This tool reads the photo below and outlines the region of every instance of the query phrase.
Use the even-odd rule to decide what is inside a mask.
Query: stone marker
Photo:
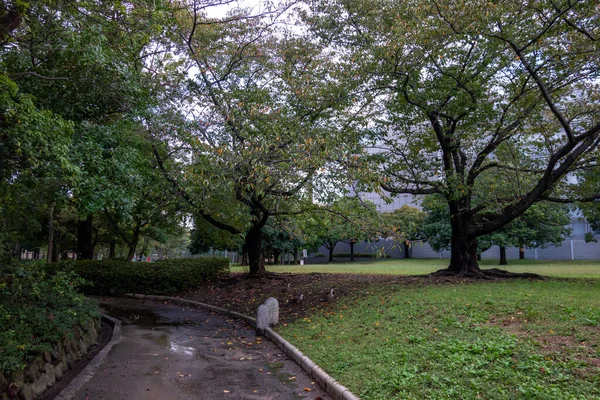
[[[264,335],[265,328],[274,326],[278,323],[279,315],[279,304],[276,298],[270,297],[263,304],[259,306],[257,312],[257,316],[256,331],[257,335]]]

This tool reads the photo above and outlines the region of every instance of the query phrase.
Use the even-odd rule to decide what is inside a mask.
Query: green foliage
[[[130,262],[119,260],[85,261],[70,261],[48,266],[52,270],[73,270],[91,284],[82,288],[87,292],[97,294],[126,293],[163,294],[169,294],[196,287],[202,282],[213,279],[219,274],[229,270],[229,261],[225,258],[194,258],[190,259],[173,259],[147,263],[143,262]]]
[[[585,170],[578,175],[579,182],[575,186],[574,190],[578,198],[594,198],[590,201],[577,204],[581,210],[593,229],[600,232],[600,198],[596,198],[600,195],[600,167],[596,167],[595,169],[590,168]]]
[[[200,217],[194,219],[194,227],[190,232],[190,237],[189,250],[191,254],[201,254],[209,252],[211,250],[229,250],[234,251],[240,249],[244,239],[239,235],[233,234],[225,230],[218,229]]]
[[[263,238],[263,245],[266,254],[275,256],[274,255],[279,252],[289,253],[300,248],[305,245],[304,237],[303,233],[300,229],[299,224],[296,218],[288,217],[282,217],[280,218],[272,219],[262,228]]]
[[[322,206],[306,215],[302,223],[302,229],[307,238],[307,242],[316,246],[323,245],[331,251],[338,242],[356,243],[362,241],[375,241],[379,239],[383,224],[374,204],[370,202],[361,202],[357,197],[342,197],[330,204]]]
[[[393,194],[439,194],[448,205],[452,219],[453,254],[450,271],[466,274],[477,270],[475,258],[476,238],[497,231],[534,204],[550,196],[561,197],[570,172],[597,165],[600,133],[600,88],[598,84],[600,51],[597,38],[589,33],[600,30],[600,15],[593,1],[561,2],[538,0],[524,2],[450,1],[427,0],[421,1],[333,0],[309,2],[311,8],[305,14],[313,32],[326,42],[338,63],[337,69],[352,76],[378,95],[378,100],[364,106],[374,114],[369,125],[373,150],[370,158],[378,172],[374,177],[381,188]]]
[[[405,205],[389,213],[382,213],[383,218],[391,236],[398,237],[406,241],[419,240],[425,237],[423,230],[423,221],[427,214],[419,209]]]
[[[354,257],[359,258],[381,258],[382,256],[381,254],[377,253],[354,253]],[[351,253],[335,253],[334,252],[333,257],[343,258],[347,258],[351,257]],[[383,254],[383,258],[390,258],[391,256],[387,254]]]
[[[75,324],[82,324],[90,318],[99,318],[96,302],[77,292],[77,288],[87,283],[72,271],[61,271],[49,275],[37,264],[0,267],[0,336],[0,371],[8,372],[22,368],[24,363],[44,351],[52,349]]]
[[[478,243],[479,251],[484,251],[493,245],[510,246],[545,247],[549,245],[559,245],[570,232],[570,228],[566,227],[570,224],[569,210],[567,206],[560,204],[545,202],[535,204],[517,219],[493,233],[479,237]],[[451,231],[450,215],[445,201],[438,196],[432,195],[425,198],[423,202],[423,207],[428,213],[423,223],[426,236],[429,243],[434,250],[438,251],[450,248]]]

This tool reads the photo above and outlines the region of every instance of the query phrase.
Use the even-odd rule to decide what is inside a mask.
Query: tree
[[[242,239],[240,235],[235,235],[225,230],[219,229],[209,223],[201,217],[194,219],[194,227],[190,232],[190,236],[189,251],[193,254],[201,254],[206,253],[212,250],[225,250],[236,251],[240,249],[242,245]]]
[[[338,72],[331,68],[331,59],[321,49],[319,43],[301,38],[292,31],[276,25],[285,9],[268,9],[263,15],[252,15],[243,10],[234,10],[224,19],[209,19],[204,13],[204,4],[193,3],[181,7],[176,14],[173,58],[161,60],[156,69],[181,69],[179,91],[167,99],[180,113],[177,124],[148,123],[157,144],[155,153],[165,177],[172,185],[174,192],[188,203],[197,217],[201,217],[214,226],[234,234],[244,234],[244,245],[248,252],[250,274],[265,273],[262,250],[263,228],[271,217],[296,214],[313,207],[309,193],[320,194],[325,186],[340,186],[345,176],[335,164],[350,157],[350,146],[358,146],[352,123],[354,116],[345,112],[353,104],[333,77]]]
[[[477,253],[480,254],[488,249],[493,245],[498,245],[500,249],[500,265],[507,265],[506,252],[506,247],[518,246],[520,250],[520,258],[524,258],[524,247],[536,248],[551,245],[559,246],[570,232],[568,226],[570,222],[569,209],[565,205],[548,202],[541,202],[535,204],[519,217],[495,232],[479,237]],[[424,209],[428,212],[423,222],[423,230],[432,248],[437,251],[449,249],[451,245],[451,220],[446,202],[438,195],[426,196],[423,202]]]
[[[423,231],[423,221],[427,214],[419,209],[405,205],[402,206],[402,207],[390,213],[383,213],[382,216],[386,225],[389,229],[389,236],[396,238],[400,238],[404,248],[404,258],[410,258],[409,248],[412,241],[425,239],[425,235]]]
[[[476,277],[508,275],[497,270],[481,271],[477,261],[478,238],[497,231],[521,215],[535,203],[543,200],[574,201],[572,196],[561,197],[560,188],[571,171],[596,165],[600,135],[599,41],[600,17],[594,2],[536,0],[528,2],[456,2],[432,0],[418,3],[394,1],[385,2],[373,1],[313,2],[312,14],[308,15],[314,31],[336,48],[342,69],[352,66],[370,92],[378,95],[379,119],[373,125],[381,188],[393,194],[441,194],[447,203],[451,217],[451,258],[449,267],[437,274]],[[510,182],[511,193],[506,197],[505,182]],[[486,175],[496,179],[490,186]]]
[[[282,264],[286,254],[292,254],[294,258],[294,264],[297,260],[298,249],[305,244],[302,233],[299,228],[295,217],[279,217],[281,218],[271,219],[265,225],[262,230],[264,237],[264,244],[265,254],[272,256],[275,263],[281,255]]]
[[[349,197],[345,196],[328,205],[325,205],[314,211],[304,224],[304,229],[308,236],[312,237],[312,242],[316,245],[323,245],[329,252],[328,261],[333,262],[333,251],[339,242],[347,242],[350,246],[350,259],[354,262],[354,244],[363,241],[377,241],[382,234],[382,222],[374,204],[370,202],[363,202],[356,197]]]
[[[67,203],[76,204],[80,218],[77,230],[77,245],[80,258],[92,258],[97,229],[98,214],[103,208],[97,198],[108,198],[107,193],[100,193],[100,187],[109,192],[114,188],[105,184],[107,180],[102,174],[111,162],[111,152],[121,144],[123,122],[138,119],[139,111],[149,106],[150,101],[145,66],[146,49],[156,31],[160,2],[128,4],[117,1],[103,1],[99,3],[87,2],[9,2],[8,13],[0,15],[0,41],[11,44],[1,49],[2,65],[8,76],[17,83],[19,91],[35,96],[35,106],[48,115],[53,115],[69,124],[69,129],[63,129],[68,138],[68,142],[56,140],[54,133],[61,126],[45,127],[39,117],[35,129],[36,134],[48,141],[53,157],[43,157],[45,164],[45,176],[40,187],[47,193],[44,197],[50,233],[56,229],[52,215],[59,215]],[[8,132],[12,140],[20,139],[12,132]],[[48,234],[48,244],[52,247],[52,234]],[[36,149],[40,152],[46,147],[37,145]],[[29,140],[22,143],[33,144],[40,143]],[[8,17],[10,28],[4,27]],[[63,159],[56,159],[65,150]]]

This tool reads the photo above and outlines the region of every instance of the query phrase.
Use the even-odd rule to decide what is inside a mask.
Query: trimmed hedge
[[[390,258],[390,255],[386,254],[382,256],[381,254],[375,253],[354,253],[354,257],[357,258]],[[333,257],[342,258],[350,258],[352,254],[348,253],[335,253],[334,252]]]
[[[196,258],[192,259],[184,259],[166,260],[148,263],[142,262],[128,262],[120,260],[113,260],[93,261],[85,260],[65,262],[50,266],[50,268],[61,270],[66,269],[74,271],[91,284],[83,287],[84,292],[94,294],[134,293],[155,294],[169,294],[196,287],[202,282],[216,278],[221,273],[229,270],[229,260],[225,258]]]

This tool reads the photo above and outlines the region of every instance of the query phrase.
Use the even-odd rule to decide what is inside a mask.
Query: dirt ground
[[[245,314],[250,316],[254,316],[259,305],[269,297],[274,297],[280,302],[280,323],[286,323],[298,318],[324,311],[341,298],[346,297],[356,298],[366,291],[373,285],[419,285],[449,283],[457,283],[460,279],[452,278],[434,278],[403,276],[393,276],[353,274],[329,274],[321,273],[299,274],[282,273],[253,278],[241,273],[231,273],[215,281],[209,282],[198,288],[175,295],[177,297],[208,303]],[[333,288],[333,300],[327,297]]]

